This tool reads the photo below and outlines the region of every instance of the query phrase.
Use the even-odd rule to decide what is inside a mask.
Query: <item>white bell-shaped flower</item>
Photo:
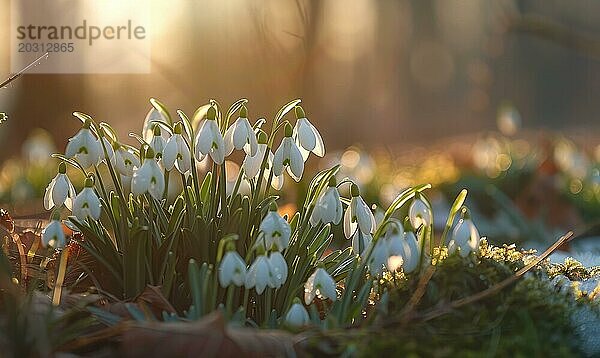
[[[374,216],[372,212],[360,195],[358,187],[354,184],[351,185],[351,194],[352,196],[351,201],[344,215],[344,232],[347,239],[352,237],[357,229],[361,230],[365,234],[372,234],[375,228],[376,224]]]
[[[43,230],[41,236],[41,242],[43,247],[51,246],[55,248],[63,248],[66,244],[66,240],[62,225],[58,218],[53,218]]]
[[[369,257],[368,264],[369,271],[373,277],[380,277],[387,265],[388,260],[390,256],[389,254],[388,247],[384,239],[380,238],[375,242],[370,242],[373,247],[371,253]]]
[[[254,131],[247,118],[247,108],[243,105],[240,111],[240,115],[237,119],[227,130],[224,137],[225,147],[225,152],[226,156],[230,155],[234,149],[240,150],[243,149],[247,154],[252,156],[255,155],[258,149],[258,144],[255,132]]]
[[[323,157],[325,153],[325,147],[321,136],[317,129],[314,127],[306,117],[304,110],[299,106],[294,107],[297,120],[293,132],[293,137],[298,144],[304,160],[308,158],[309,153],[312,152],[319,157]]]
[[[101,204],[99,199],[94,190],[93,186],[94,186],[92,178],[86,178],[85,182],[84,187],[81,192],[77,195],[73,201],[73,206],[72,210],[74,217],[75,215],[79,221],[84,221],[88,218],[95,220],[99,219],[101,212]]]
[[[291,327],[297,328],[305,326],[309,324],[310,320],[309,315],[306,309],[302,304],[299,298],[296,297],[292,305],[288,311],[285,317],[285,324]]]
[[[404,240],[404,253],[402,266],[404,273],[411,273],[418,267],[421,253],[421,249],[415,234],[412,230],[409,230],[404,232],[403,236]]]
[[[311,303],[317,296],[323,299],[330,299],[334,302],[337,298],[336,285],[334,280],[325,269],[321,268],[317,268],[311,276],[309,277],[304,286],[304,290],[305,294],[304,298],[307,305]]]
[[[236,286],[240,287],[245,284],[246,274],[246,263],[239,255],[236,251],[232,250],[225,253],[219,267],[218,273],[218,277],[221,287],[225,288],[232,284]]]
[[[116,143],[114,146],[115,154],[113,158],[112,163],[116,170],[123,176],[131,177],[133,175],[134,169],[140,167],[140,160],[136,154],[131,151],[127,149],[122,145]]]
[[[191,169],[191,155],[190,150],[185,140],[182,135],[183,127],[182,123],[178,122],[175,126],[173,136],[170,137],[164,149],[162,158],[165,169],[171,171],[175,167],[180,173],[185,174]]]
[[[73,158],[86,169],[97,164],[100,160],[102,153],[102,148],[100,142],[90,130],[91,121],[87,119],[82,128],[74,137],[70,138],[65,151],[65,156],[69,158]]]
[[[432,224],[432,213],[429,206],[423,199],[420,193],[416,193],[416,194],[409,208],[409,216],[412,226],[417,229],[422,225],[426,227]]]
[[[216,120],[216,110],[212,105],[208,110],[206,119],[202,123],[195,139],[195,150],[196,160],[201,161],[206,155],[210,155],[211,159],[217,164],[221,164],[224,162],[225,154],[225,143]]]
[[[163,132],[158,124],[154,124],[153,133],[152,139],[149,144],[157,158],[162,158],[163,153],[166,146],[167,141],[170,137],[167,133],[163,134]]]
[[[267,286],[271,284],[271,271],[267,257],[263,254],[257,256],[255,260],[249,268],[246,275],[245,282],[245,288],[248,289],[255,288],[256,291],[260,296]]]
[[[356,230],[352,238],[352,246],[353,252],[362,256],[365,254],[372,241],[372,234],[365,234],[360,230]]]
[[[296,143],[292,138],[292,129],[288,122],[285,126],[285,136],[277,150],[275,152],[273,160],[273,173],[277,176],[282,175],[284,169],[287,169],[288,174],[296,181],[299,182],[302,176],[304,169],[304,161],[301,153]]]
[[[66,173],[66,165],[62,161],[59,165],[58,173],[51,181],[45,190],[44,201],[44,206],[46,210],[50,210],[55,207],[59,207],[64,204],[69,210],[72,210],[72,200],[75,198],[76,194],[75,190]]]
[[[270,176],[274,156],[268,147],[267,142],[267,137],[265,133],[259,130],[258,139],[258,144],[257,151],[254,156],[252,156],[247,154],[242,164],[242,167],[247,178],[250,179],[258,177],[265,154],[268,150],[268,155],[263,174],[263,176],[267,181]],[[273,176],[271,184],[274,189],[281,190],[284,182],[284,174],[277,176],[273,174]]]
[[[462,208],[461,217],[454,229],[450,240],[448,244],[448,250],[450,254],[458,250],[461,257],[467,257],[472,252],[476,252],[479,246],[480,236],[478,230],[471,220],[467,208]]]
[[[288,268],[287,263],[284,258],[282,254],[278,251],[274,251],[269,254],[268,260],[271,272],[271,279],[269,285],[272,288],[278,289],[284,284],[287,279],[288,273]]]
[[[291,227],[287,221],[277,213],[277,208],[276,204],[272,204],[270,210],[260,224],[259,229],[262,232],[265,248],[270,250],[274,244],[280,252],[281,251],[288,248],[291,234]]]
[[[329,182],[329,185],[325,192],[320,196],[316,203],[310,218],[310,222],[312,226],[316,226],[321,223],[325,224],[330,223],[337,225],[341,221],[343,214],[343,210],[339,192],[336,186],[335,177],[332,176]]]
[[[135,169],[133,175],[131,183],[131,192],[136,196],[143,194],[147,192],[158,201],[162,199],[165,187],[165,182],[163,172],[154,158],[155,157],[152,148],[148,148],[146,151],[146,158],[141,166],[141,167]]]
[[[385,238],[387,244],[388,252],[387,268],[391,271],[395,271],[401,267],[405,273],[409,273],[415,270],[419,263],[420,251],[416,237],[410,225],[410,220],[406,219],[404,230],[401,231],[396,227],[391,228]]]

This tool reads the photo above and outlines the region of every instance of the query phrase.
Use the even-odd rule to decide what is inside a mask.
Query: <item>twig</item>
[[[421,317],[424,322],[438,317],[453,310],[488,297],[495,294],[519,280],[522,276],[543,261],[559,247],[569,240],[573,236],[573,232],[568,232],[559,239],[542,254],[535,259],[535,260],[518,271],[512,276],[485,290],[471,296],[456,300],[440,308],[433,310]]]
[[[46,53],[42,55],[30,63],[25,67],[18,72],[14,74],[9,77],[3,82],[0,84],[0,88],[4,88],[9,84],[15,80],[27,71],[33,67],[35,67],[38,63],[40,61],[43,59],[47,59],[49,55],[48,51]]]

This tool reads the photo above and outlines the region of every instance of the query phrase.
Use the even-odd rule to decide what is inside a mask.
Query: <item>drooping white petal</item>
[[[389,256],[387,246],[384,241],[384,240],[380,239],[376,242],[372,243],[374,246],[371,252],[369,259],[369,270],[371,274],[376,277],[380,277],[383,271],[386,266]]]
[[[409,217],[412,225],[415,229],[421,226],[421,225],[428,226],[432,223],[432,214],[427,204],[421,199],[415,199],[411,204],[409,208]]]
[[[140,161],[138,157],[133,153],[123,147],[119,147],[116,151],[113,161],[113,165],[120,174],[126,176],[132,176],[133,174],[134,167],[140,167]]]
[[[160,154],[162,156],[167,142],[162,135],[159,136],[153,136],[153,137],[150,143],[149,143],[155,154],[155,156]]]
[[[352,198],[352,200],[356,200],[356,205],[354,206],[356,219],[358,223],[360,230],[364,233],[372,233],[374,229],[375,225],[375,220],[373,215],[370,209],[360,196]]]
[[[302,327],[308,325],[310,321],[310,319],[307,311],[301,303],[294,303],[290,308],[288,312],[285,317],[285,323],[292,327]]]
[[[196,153],[197,157],[208,154],[216,164],[222,164],[226,155],[225,150],[225,143],[222,135],[215,120],[204,120],[196,137]]]
[[[226,287],[233,283],[236,286],[240,287],[244,284],[246,275],[246,267],[245,263],[238,253],[234,251],[228,251],[224,256],[221,262],[219,269],[219,282],[222,287]]]
[[[267,148],[267,144],[258,144],[257,150],[255,155],[246,155],[244,160],[242,166],[247,177],[248,178],[254,178],[259,174],[261,165]],[[269,152],[270,162],[272,162],[273,154]]]
[[[353,208],[356,204],[354,200],[354,198],[352,198],[350,204],[346,210],[345,214],[344,215],[344,233],[347,239],[351,238],[354,234],[358,227],[358,225],[354,217],[354,210]]]
[[[99,198],[91,187],[85,187],[75,198],[73,201],[73,213],[80,221],[84,221],[85,219],[90,218],[95,220],[99,219],[101,212],[100,206],[101,206]]]
[[[70,138],[65,151],[65,157],[74,158],[85,168],[95,165],[99,162],[102,151],[101,145],[98,140],[88,128],[82,128],[74,137]]]
[[[42,246],[46,247],[51,244],[54,248],[61,248],[65,246],[66,242],[64,233],[61,222],[57,220],[51,220],[49,224],[44,228],[42,232],[41,239]]]
[[[451,239],[454,243],[460,250],[460,255],[464,257],[468,256],[470,252],[475,252],[478,247],[480,238],[478,230],[470,219],[460,219],[453,231],[452,237]]]
[[[291,229],[289,223],[284,219],[275,211],[269,211],[261,223],[259,229],[264,235],[265,245],[268,250],[274,243],[280,251],[285,249],[289,246],[289,242],[291,234]]]
[[[362,256],[366,253],[372,241],[372,236],[369,234],[363,234],[361,230],[356,230],[352,238],[352,248],[354,252]]]
[[[294,128],[294,132],[295,136],[301,147],[308,151],[312,151],[315,147],[316,143],[316,139],[314,134],[306,118],[299,118],[296,123],[296,125]]]
[[[304,168],[304,161],[302,156],[296,144],[292,142],[289,148],[289,159],[290,163],[288,168],[288,172],[295,181],[299,182],[302,176]],[[291,142],[291,137],[290,140]]]
[[[317,201],[310,218],[311,225],[315,226],[322,222],[324,224],[328,223],[339,224],[343,215],[343,211],[339,193],[336,187],[328,187],[327,189]]]
[[[304,287],[305,295],[305,302],[307,305],[311,303],[313,299],[317,296],[324,298],[328,298],[334,301],[337,299],[337,295],[335,282],[331,276],[322,268],[317,268],[314,273],[310,276],[306,282]]]
[[[315,280],[316,284],[316,288],[321,296],[328,298],[334,301],[337,299],[336,284],[332,277],[325,270],[321,268],[322,269],[317,269],[317,272]]]
[[[420,249],[419,244],[415,235],[412,231],[404,233],[404,248],[405,254],[403,258],[403,269],[405,273],[410,273],[415,270],[418,266],[420,258]]]
[[[270,254],[268,259],[271,272],[271,278],[270,287],[275,288],[280,288],[285,282],[287,278],[288,272],[288,267],[286,262],[283,256],[279,251],[275,251]]]
[[[164,177],[162,171],[154,159],[146,159],[140,168],[138,168],[134,171],[131,183],[131,191],[136,196],[141,195],[147,192],[151,194],[151,196],[158,200],[161,200],[163,195],[165,186]]]
[[[261,255],[257,256],[255,260],[250,267],[247,272],[245,282],[245,286],[247,289],[254,288],[260,296],[269,283],[270,279],[270,268],[266,256]]]
[[[274,175],[278,176],[282,175],[284,167],[283,163],[284,161],[284,147],[283,142],[276,150],[274,155],[272,168]]]

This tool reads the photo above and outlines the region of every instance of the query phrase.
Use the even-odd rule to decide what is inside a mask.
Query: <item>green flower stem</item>
[[[241,184],[242,176],[243,178],[244,169],[242,168],[240,168],[231,196],[229,198],[228,205],[231,205],[232,202],[234,197],[236,196],[239,190]]]
[[[273,289],[269,288],[267,288],[265,293],[264,291],[265,299],[264,312],[264,321],[263,325],[267,326],[269,319],[269,317],[271,310],[272,299]]]
[[[168,200],[169,181],[169,173],[165,168],[164,172],[163,176],[164,176],[165,187],[163,193],[163,199],[165,200],[165,204]]]
[[[221,204],[221,223],[226,223],[228,218],[227,196],[226,181],[226,165],[224,161],[221,166],[221,170],[219,180],[219,193]]]
[[[244,312],[248,313],[248,308],[249,296],[250,290],[244,287],[243,290],[244,292],[242,304]]]
[[[233,300],[234,294],[235,286],[231,284],[230,284],[227,289],[227,295],[225,309],[226,307],[226,316],[231,319],[232,313]]]
[[[100,132],[99,130],[97,134],[104,153],[105,161],[114,184],[116,190],[119,197],[124,199],[125,197],[124,193],[122,189],[122,184],[119,176],[117,176],[114,168],[111,161],[108,157],[108,153],[102,136],[98,135]],[[126,212],[127,216],[130,221],[132,220],[131,214],[126,205],[124,201],[121,201],[123,211]],[[96,125],[92,119],[92,121],[95,128]],[[97,169],[96,167],[96,172],[98,172]]]

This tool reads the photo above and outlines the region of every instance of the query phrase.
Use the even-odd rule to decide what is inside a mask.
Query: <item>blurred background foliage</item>
[[[0,109],[10,116],[0,129],[0,200],[15,216],[42,212],[40,197],[56,166],[46,153],[64,150],[68,136],[78,130],[79,122],[71,119],[71,112],[78,109],[110,123],[124,139],[129,131],[139,127],[149,107],[148,97],[157,97],[171,109],[180,108],[190,113],[213,97],[226,104],[244,96],[250,100],[250,118],[267,117],[286,99],[301,98],[309,116],[323,135],[329,155],[312,169],[341,159],[344,175],[355,176],[372,203],[387,204],[400,189],[427,181],[440,190],[434,204],[443,209],[462,187],[467,187],[483,233],[502,241],[542,240],[569,229],[594,233],[600,213],[598,116],[600,103],[596,98],[600,84],[600,3],[594,1],[436,0],[412,1],[342,0],[194,1],[177,0],[168,2],[149,1],[144,4],[152,9],[152,73],[145,75],[77,75],[27,74],[0,91]],[[0,73],[9,73],[9,1],[0,3]],[[293,186],[284,192],[289,203],[294,203],[297,188]],[[43,72],[43,64],[32,70]]]
[[[149,107],[147,98],[157,97],[170,108],[179,108],[190,113],[211,97],[228,104],[241,97],[248,97],[251,103],[250,116],[273,116],[271,112],[287,99],[302,98],[313,123],[321,129],[330,150],[360,143],[368,149],[385,147],[395,151],[400,144],[416,143],[495,128],[495,112],[502,103],[509,100],[521,112],[524,127],[533,130],[548,128],[582,134],[588,140],[590,126],[596,127],[600,104],[595,95],[600,88],[600,3],[591,0],[572,2],[562,0],[538,1],[429,0],[419,1],[337,0],[315,1],[291,0],[267,0],[194,1],[177,0],[168,2],[146,1],[144,6],[151,6],[152,71],[146,75],[26,75],[0,94],[0,106],[11,116],[0,134],[0,159],[16,153],[33,128],[39,127],[49,130],[61,149],[68,135],[77,129],[78,123],[69,119],[72,110],[82,110],[112,124],[123,135],[140,122]],[[9,73],[9,1],[1,1],[0,9],[0,73]],[[33,71],[43,71],[43,65]]]

